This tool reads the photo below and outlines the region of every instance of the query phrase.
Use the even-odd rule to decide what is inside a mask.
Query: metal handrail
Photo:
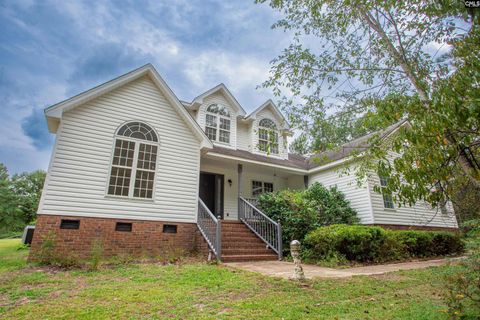
[[[243,197],[239,197],[239,219],[253,232],[273,250],[278,254],[279,260],[281,260],[283,255],[282,242],[282,232],[280,223],[273,220]]]
[[[254,206],[257,207],[258,203],[258,199],[256,198],[244,198],[245,200]]]
[[[215,217],[212,213],[200,198],[198,198],[198,210],[197,225],[202,235],[206,241],[210,249],[216,256],[217,260],[221,261],[221,220]]]

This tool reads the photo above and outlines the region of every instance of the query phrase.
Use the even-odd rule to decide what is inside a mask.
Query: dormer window
[[[276,124],[270,119],[266,118],[259,121],[258,138],[259,141],[258,146],[259,150],[265,152],[275,154],[279,154],[278,137],[278,132]]]
[[[205,132],[208,138],[213,141],[229,144],[230,142],[230,131],[231,125],[230,114],[228,110],[223,106],[216,104],[212,104],[207,107],[206,112]]]

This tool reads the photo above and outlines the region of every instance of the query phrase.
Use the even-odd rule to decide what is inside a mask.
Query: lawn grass
[[[220,265],[210,265],[202,263],[191,263],[182,265],[134,264],[96,271],[71,270],[61,271],[25,265],[27,250],[17,250],[20,241],[0,240],[0,319],[145,319],[167,318],[174,319],[370,319],[446,319],[445,306],[442,300],[442,275],[450,266],[398,272],[380,276],[368,277],[364,276],[345,279],[317,280],[302,284],[231,269]]]
[[[6,272],[24,268],[27,266],[28,249],[21,245],[20,239],[0,239],[0,277]]]

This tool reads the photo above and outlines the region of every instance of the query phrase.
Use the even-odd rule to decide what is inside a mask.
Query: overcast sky
[[[255,88],[268,77],[269,63],[289,42],[289,37],[279,30],[269,28],[279,17],[266,5],[255,5],[253,1],[231,0],[208,1],[204,0],[146,1],[110,1],[106,0],[84,1],[0,1],[0,161],[6,165],[11,173],[41,169],[47,169],[54,136],[48,133],[43,112],[44,108],[147,63],[153,64],[179,98],[187,101],[221,82],[225,83],[247,111],[253,110],[268,98],[273,98],[270,91]]]

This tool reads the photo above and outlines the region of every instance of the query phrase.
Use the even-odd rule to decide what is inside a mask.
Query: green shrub
[[[328,189],[319,183],[315,183],[307,189],[303,191],[283,190],[272,193],[261,194],[259,198],[259,208],[272,219],[281,223],[282,227],[282,236],[285,249],[288,249],[290,241],[295,240],[302,241],[307,233],[322,226],[341,223],[348,224],[357,223],[356,211],[350,207],[349,203],[345,198],[344,194],[335,187]]]
[[[356,262],[381,262],[397,260],[413,257],[429,257],[456,254],[461,253],[465,248],[459,235],[453,233],[443,232],[411,231],[398,231],[386,230],[380,227],[355,225],[332,225],[319,228],[309,233],[305,238],[303,254],[304,258],[310,261],[328,261],[335,257],[342,257],[349,261]]]
[[[103,256],[104,250],[104,246],[102,241],[98,239],[97,239],[93,241],[91,249],[90,258],[88,262],[88,266],[91,271],[95,271],[98,270],[100,264]]]
[[[358,225],[334,225],[320,228],[306,235],[305,242],[306,249],[303,255],[309,260],[323,260],[326,258],[339,255],[344,257],[349,261],[369,262],[378,261],[381,256],[382,248],[388,237],[387,231],[380,227],[366,227]]]
[[[393,232],[392,236],[397,238],[398,241],[404,245],[407,252],[410,257],[426,257],[432,255],[433,233],[431,232],[420,231],[410,230],[403,230],[401,231],[391,231]]]
[[[72,253],[61,253],[57,252],[56,247],[56,236],[54,232],[50,231],[42,237],[42,241],[39,252],[36,254],[35,259],[36,262],[43,265],[48,265],[67,269],[81,266],[80,260]]]
[[[42,236],[42,241],[40,247],[40,249],[37,254],[36,259],[40,264],[50,264],[54,260],[55,252],[55,248],[56,236],[54,232],[51,231],[46,234]]]
[[[460,235],[447,232],[433,232],[432,246],[433,250],[432,255],[445,255],[458,254],[463,252],[465,248],[464,244],[461,239]]]
[[[319,223],[324,226],[326,225],[339,224],[354,224],[359,222],[355,210],[351,208],[348,200],[346,200],[345,195],[334,186],[328,189],[318,182],[312,185],[303,192],[303,198],[305,199],[308,206],[314,209],[319,219]]]
[[[448,306],[448,312],[451,319],[477,319],[480,314],[480,224],[480,220],[476,219],[467,222],[468,231],[466,236],[467,240],[469,256],[456,265],[456,267],[448,270],[452,270],[446,277],[446,289],[445,299]]]

